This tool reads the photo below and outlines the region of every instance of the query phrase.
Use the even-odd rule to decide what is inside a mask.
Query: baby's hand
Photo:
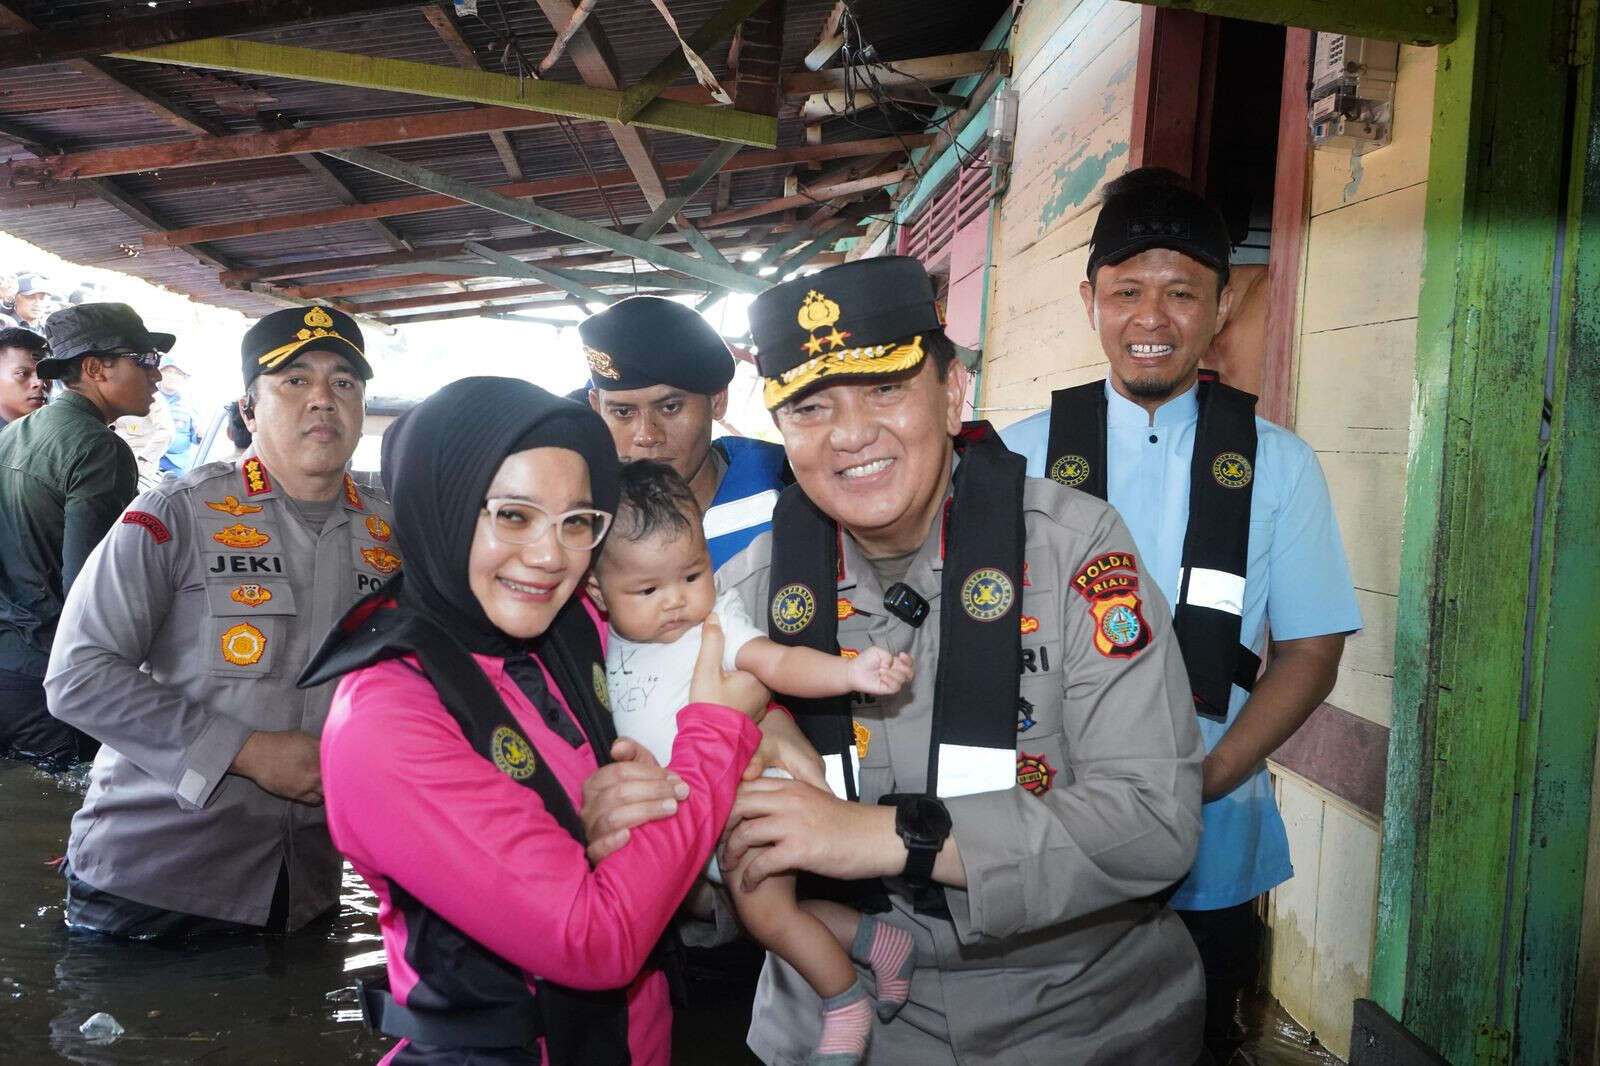
[[[908,653],[895,654],[881,647],[869,646],[849,662],[847,669],[847,678],[853,691],[876,696],[887,696],[898,692],[913,676],[913,662]]]

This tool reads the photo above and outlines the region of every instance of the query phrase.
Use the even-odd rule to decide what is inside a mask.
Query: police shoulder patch
[[[154,515],[144,511],[127,511],[122,518],[123,524],[135,525],[144,529],[148,532],[156,544],[165,544],[172,539],[170,532],[161,520]]]
[[[1017,784],[1035,796],[1043,796],[1051,789],[1056,771],[1048,762],[1044,756],[1028,754],[1019,750],[1017,756]]]
[[[490,745],[492,758],[497,768],[515,780],[525,780],[535,772],[536,763],[532,747],[523,735],[511,727],[502,725],[496,728],[491,736]]]
[[[797,633],[809,625],[815,615],[816,601],[813,593],[805,584],[795,583],[783,587],[773,596],[770,612],[774,625],[782,632],[789,634]]]

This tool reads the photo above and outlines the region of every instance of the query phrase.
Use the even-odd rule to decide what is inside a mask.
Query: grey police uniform
[[[387,501],[350,481],[320,530],[307,528],[256,456],[237,463],[211,463],[140,495],[94,552],[66,602],[46,677],[51,713],[103,741],[82,807],[73,819],[67,854],[75,876],[96,889],[167,910],[258,926],[267,921],[281,868],[287,872],[287,927],[295,930],[338,902],[340,859],[328,836],[323,808],[284,800],[227,769],[251,732],[296,730],[319,736],[332,696],[332,684],[301,691],[295,677],[325,634],[359,596],[399,567]]]
[[[876,1022],[866,1061],[873,1064],[980,1063],[1170,1066],[1192,1062],[1200,1051],[1204,980],[1192,944],[1175,914],[1147,900],[1184,876],[1199,840],[1201,745],[1187,679],[1162,595],[1138,567],[1131,536],[1111,507],[1076,490],[1030,477],[1024,489],[1025,544],[1016,787],[946,798],[969,883],[966,890],[945,889],[951,920],[914,913],[904,884],[892,879],[888,920],[913,934],[916,963],[908,1004],[891,1023]],[[902,580],[928,599],[932,611],[918,629],[884,612],[879,577],[845,536],[838,590],[838,641],[843,652],[873,644],[911,653],[919,667],[914,682],[893,698],[858,698],[853,711],[861,797],[870,804],[888,792],[922,791],[926,782],[940,629],[941,595],[941,530],[936,523]],[[819,1038],[818,997],[790,966],[770,954],[755,1001],[749,1043],[767,1063],[801,1063]],[[771,534],[765,534],[718,575],[759,619],[768,613]],[[1135,617],[1151,631],[1149,645],[1134,645],[1109,612],[1125,627]],[[947,757],[940,763],[940,782],[954,776]],[[972,670],[1008,668],[1010,664],[974,663]]]

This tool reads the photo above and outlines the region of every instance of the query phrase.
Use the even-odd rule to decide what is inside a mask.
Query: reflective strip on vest
[[[715,505],[708,509],[703,518],[704,536],[709,540],[770,522],[779,494],[777,490],[769,489],[744,498]]]
[[[1006,790],[1015,785],[1017,776],[1017,757],[1015,748],[994,748],[945,743],[941,743],[939,747],[937,795],[942,799],[986,792]]]
[[[1237,616],[1242,616],[1244,594],[1246,582],[1245,577],[1214,569],[1194,567],[1187,570],[1187,587],[1183,601],[1188,605],[1216,610]]]
[[[837,753],[822,754],[826,784],[835,796],[841,799],[848,799],[848,795],[844,773],[843,756]],[[859,760],[852,746],[849,754],[851,765],[851,779],[860,782],[860,767]]]

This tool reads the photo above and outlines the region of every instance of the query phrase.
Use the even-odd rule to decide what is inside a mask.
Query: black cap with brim
[[[263,317],[245,335],[241,343],[243,381],[247,387],[258,375],[276,373],[303,351],[320,350],[350,356],[362,380],[370,380],[374,373],[364,354],[364,338],[354,318],[334,308],[317,305],[309,307],[288,308]]]
[[[765,382],[764,403],[771,411],[811,390],[839,380],[901,373],[917,367],[925,358],[924,338],[944,328],[931,281],[920,260],[895,256],[865,259],[841,264],[807,277],[777,285],[757,296],[749,311],[752,336],[758,348],[757,365]]]
[[[121,347],[140,352],[171,350],[176,340],[175,334],[148,331],[137,312],[128,304],[97,302],[65,308],[52,314],[43,327],[49,346],[49,352],[37,362],[36,370],[39,378],[50,379],[59,378],[70,362],[87,354],[107,352]]]
[[[734,375],[734,360],[726,344],[707,320],[692,308],[664,297],[636,296],[619,302],[579,323],[579,332],[590,369],[592,388],[603,391],[622,391],[665,385],[704,395],[713,395],[726,388]]]
[[[1145,251],[1160,247],[1176,251],[1214,269],[1225,281],[1228,276],[1231,247],[1229,229],[1219,211],[1191,190],[1174,182],[1160,180],[1167,172],[1144,167],[1118,180],[1127,183],[1122,189],[1114,188],[1103,204],[1091,237],[1087,276],[1092,282],[1099,267],[1119,263]],[[1148,170],[1151,176],[1140,179]]]

